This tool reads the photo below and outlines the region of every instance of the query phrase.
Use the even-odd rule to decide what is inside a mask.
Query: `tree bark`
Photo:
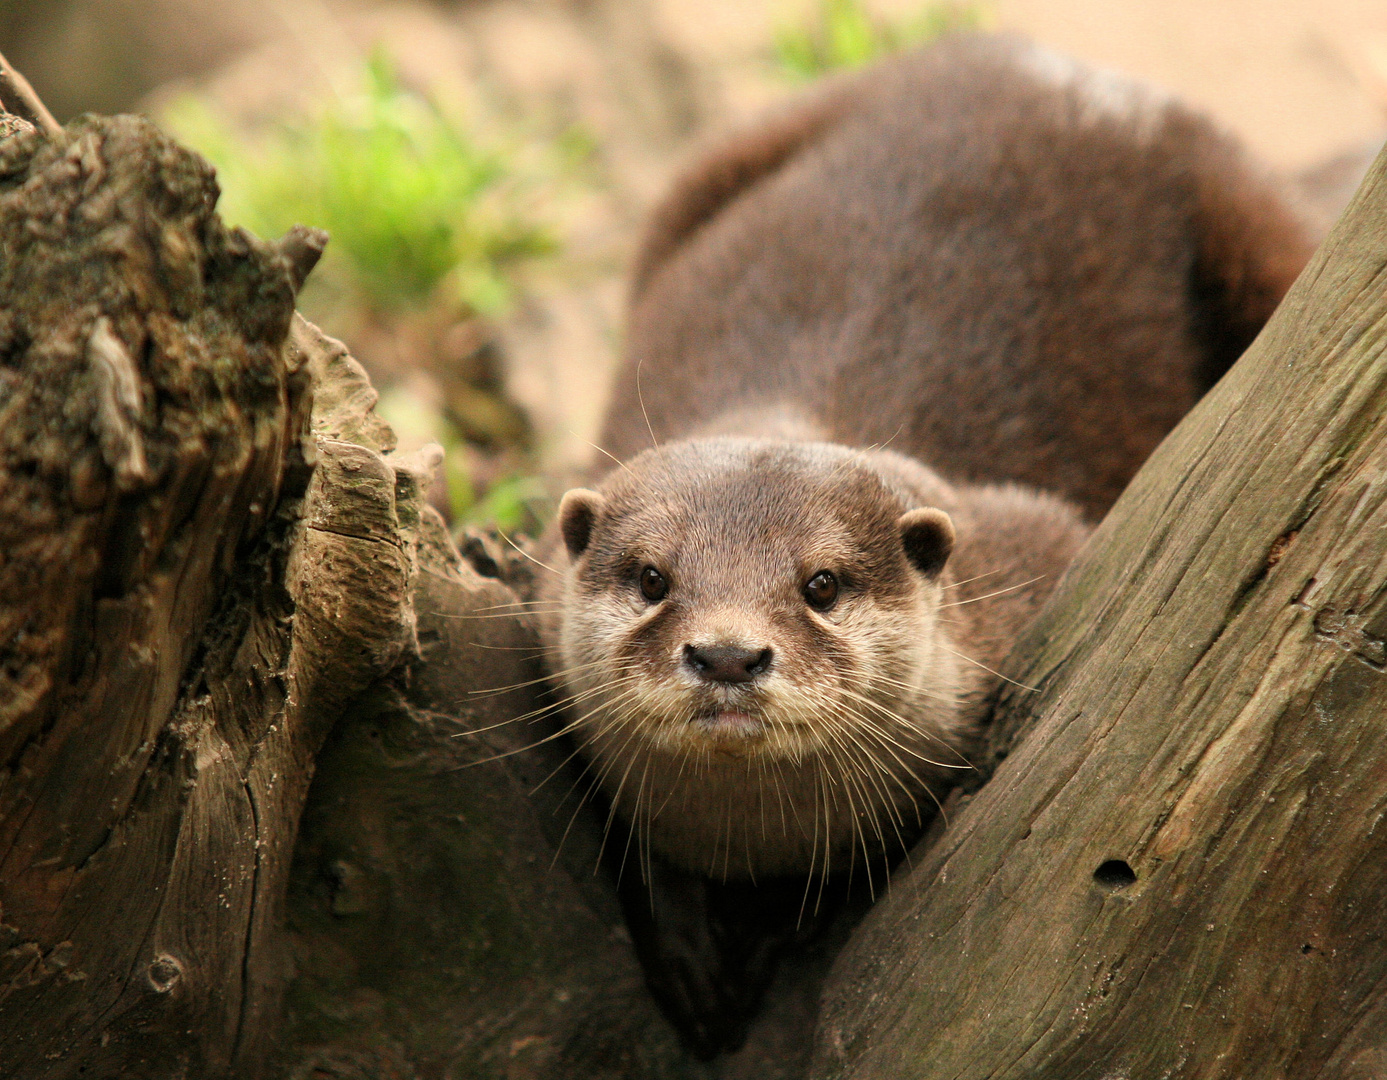
[[[1250,351],[1158,450],[1106,519],[1009,662],[992,732],[998,770],[917,866],[899,877],[839,958],[823,1004],[812,1075],[819,1078],[1238,1078],[1381,1077],[1387,1071],[1387,536],[1387,162],[1380,157],[1345,215]]]
[[[646,995],[609,884],[592,876],[601,822],[584,812],[562,845],[573,769],[553,745],[467,767],[523,748],[546,728],[504,722],[542,707],[534,635],[508,587],[465,563],[419,492],[436,460],[392,454],[394,435],[371,411],[376,393],[344,349],[292,315],[294,293],[322,240],[298,230],[277,247],[221,226],[211,169],[137,118],[82,120],[55,137],[21,123],[0,140],[0,659],[0,1077],[251,1077],[266,1074],[300,1076],[678,1077],[692,1074]]]
[[[315,450],[307,430],[315,354],[284,348],[294,307],[289,263],[275,248],[219,224],[211,168],[130,117],[81,122],[51,142],[32,129],[0,143],[0,339],[0,629],[0,1072],[14,1076],[227,1074],[259,1061],[285,972],[277,929],[297,819],[317,751],[342,703],[397,661],[409,641],[401,610],[407,566],[399,552],[377,543],[370,554],[371,588],[358,587],[362,559],[348,559],[358,507],[323,492],[323,468],[306,495]]]

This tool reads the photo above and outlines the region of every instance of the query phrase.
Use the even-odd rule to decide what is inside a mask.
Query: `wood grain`
[[[1018,683],[1001,696],[994,725],[998,771],[921,863],[900,877],[839,960],[823,1006],[813,1076],[864,1078],[1337,1077],[1381,1075],[1387,1009],[1387,645],[1387,160],[1380,158],[1346,214],[1251,350],[1155,454],[1104,522],[1006,668]]]

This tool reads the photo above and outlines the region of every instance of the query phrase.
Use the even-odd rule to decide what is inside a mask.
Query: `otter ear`
[[[558,512],[559,528],[570,557],[576,559],[587,549],[593,525],[604,504],[603,496],[592,490],[577,488],[568,491],[561,500]]]
[[[916,568],[929,577],[936,577],[942,571],[952,550],[956,532],[948,514],[938,508],[921,508],[909,511],[901,516],[897,523],[907,558]]]

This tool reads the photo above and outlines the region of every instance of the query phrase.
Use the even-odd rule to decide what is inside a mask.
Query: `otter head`
[[[937,619],[942,578],[954,540],[952,521],[943,510],[919,506],[892,470],[878,468],[874,456],[827,444],[709,438],[648,451],[609,475],[598,490],[570,490],[562,500],[557,523],[566,555],[558,626],[550,630],[551,657],[571,699],[573,730],[616,804],[632,817],[653,813],[676,777],[711,776],[728,767],[739,777],[778,775],[782,795],[798,770],[811,769],[810,784],[823,782],[823,768],[856,774],[849,800],[858,805],[915,801],[921,773],[945,760],[956,768],[957,660]]]

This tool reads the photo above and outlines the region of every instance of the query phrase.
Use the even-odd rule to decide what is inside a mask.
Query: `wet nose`
[[[733,645],[705,646],[685,645],[685,663],[700,677],[711,682],[734,683],[745,683],[754,679],[769,667],[772,657],[772,650],[768,648],[757,649]]]

